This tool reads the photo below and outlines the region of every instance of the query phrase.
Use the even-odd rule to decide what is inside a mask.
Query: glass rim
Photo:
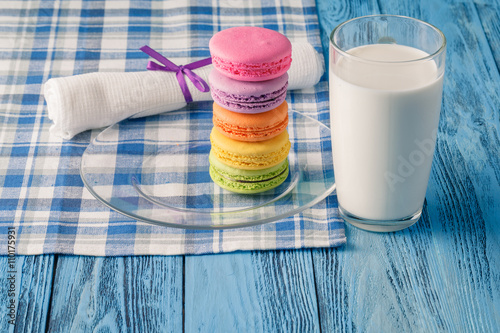
[[[374,14],[372,15],[367,15],[353,18],[346,21],[336,26],[332,31],[330,35],[330,42],[337,52],[348,58],[356,59],[357,61],[361,61],[371,63],[400,64],[420,62],[423,62],[434,58],[445,51],[447,43],[446,38],[444,34],[440,29],[433,25],[429,23],[422,20],[406,16],[401,15],[379,14]],[[343,50],[335,43],[334,38],[335,33],[345,25],[357,20],[371,18],[375,18],[377,17],[388,17],[412,20],[429,27],[433,30],[438,33],[442,40],[441,44],[437,51],[424,57],[410,60],[400,61],[382,61],[365,59],[361,57],[351,54]]]

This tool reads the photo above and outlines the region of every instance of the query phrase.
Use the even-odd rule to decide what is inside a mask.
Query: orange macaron
[[[222,134],[232,139],[241,141],[254,142],[268,140],[277,136],[285,130],[288,124],[288,103],[285,101],[277,107],[269,111],[255,114],[247,114],[230,111],[222,107],[216,103],[213,104],[213,119],[214,127]]]

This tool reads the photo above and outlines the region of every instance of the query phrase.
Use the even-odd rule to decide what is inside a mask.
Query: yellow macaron
[[[210,137],[213,154],[223,163],[231,167],[249,170],[256,170],[268,168],[277,165],[287,158],[291,145],[288,133],[286,130],[277,136],[268,140],[257,142],[247,142],[234,140],[227,137],[222,134],[216,129],[212,129]]]

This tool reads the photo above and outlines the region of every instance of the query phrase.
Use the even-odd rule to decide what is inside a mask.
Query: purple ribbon
[[[193,70],[213,63],[211,57],[204,59],[185,65],[178,66],[148,46],[146,45],[140,48],[140,50],[147,54],[162,64],[162,65],[152,61],[148,61],[147,70],[157,70],[175,72],[178,81],[183,94],[187,103],[189,103],[193,101],[192,97],[187,84],[185,80],[184,75],[188,77],[197,89],[202,92],[207,92],[210,90],[208,84],[199,76],[191,71]]]

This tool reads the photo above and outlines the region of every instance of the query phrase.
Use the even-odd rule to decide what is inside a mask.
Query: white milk
[[[335,176],[339,203],[343,210],[360,218],[379,220],[392,220],[405,218],[419,211],[423,204],[433,156],[441,103],[442,89],[442,74],[438,79],[436,63],[431,60],[426,62],[389,64],[357,61],[355,65],[351,59],[343,57],[338,64],[330,69],[330,95],[332,134]],[[350,50],[350,54],[375,61],[405,61],[423,58],[429,54],[414,48],[392,44],[377,44],[358,47]]]

